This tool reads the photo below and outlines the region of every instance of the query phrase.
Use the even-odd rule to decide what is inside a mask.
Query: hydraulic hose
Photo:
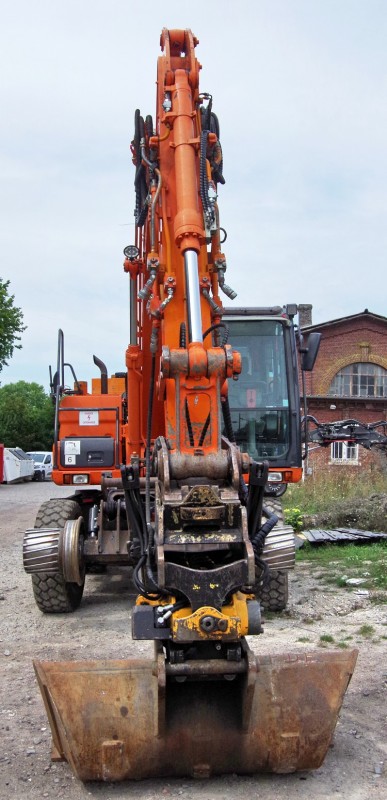
[[[226,331],[225,332],[223,336],[223,340],[220,346],[224,346],[228,341],[229,333],[229,329],[227,325],[223,322],[219,322],[212,325],[203,333],[203,339],[212,332],[218,330],[222,328]]]
[[[227,437],[230,442],[234,444],[236,443],[234,431],[232,425],[231,413],[229,403],[228,397],[224,397],[221,401],[223,419]]]
[[[150,478],[151,456],[151,438],[153,409],[153,403],[155,379],[156,356],[153,352],[151,362],[151,368],[149,392],[149,396],[147,417],[146,438],[146,444],[145,467],[146,474],[145,497],[145,506],[146,526],[149,535],[151,527],[150,500]]]
[[[278,516],[263,506],[262,512],[265,517],[267,517],[267,521],[260,527],[258,531],[253,534],[250,538],[253,547],[254,553],[258,556],[261,552],[263,548],[265,540],[267,536],[275,526],[279,520]]]
[[[262,571],[262,580],[264,585],[267,583],[270,571],[267,564],[261,559],[261,555],[267,535],[270,533],[278,521],[278,516],[263,506],[262,511],[263,515],[267,517],[267,520],[260,528],[250,539],[254,551],[255,565]]]
[[[155,209],[162,186],[161,172],[155,167],[154,172],[156,173],[158,180],[156,191],[152,200],[151,207],[151,220],[150,237],[150,241],[151,251],[154,252],[155,248]]]
[[[142,162],[141,145],[141,139],[143,139],[145,134],[145,127],[144,120],[140,113],[139,109],[135,110],[135,130],[133,142],[133,147],[136,165],[137,165],[134,184],[135,186],[135,219],[137,227],[142,227],[145,222],[147,214],[147,200],[148,190],[146,180],[145,168]]]
[[[200,137],[200,182],[199,186],[200,190],[200,196],[202,201],[203,209],[206,215],[211,211],[211,209],[208,197],[208,189],[207,166],[207,143],[209,131],[207,130],[203,130]]]
[[[158,343],[159,327],[153,327],[151,337],[151,354],[152,352],[148,408],[146,433],[145,476],[145,514],[144,527],[147,533],[146,562],[146,573],[154,591],[158,594],[163,594],[155,580],[152,569],[150,560],[154,539],[154,530],[151,521],[151,500],[150,496],[151,492],[151,447],[153,408],[155,380],[156,358]]]

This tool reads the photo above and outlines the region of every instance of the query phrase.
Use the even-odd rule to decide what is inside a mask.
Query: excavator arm
[[[260,532],[263,488],[267,477],[267,465],[255,463],[222,435],[222,406],[227,406],[227,379],[236,379],[241,369],[241,355],[228,344],[219,289],[232,297],[236,295],[225,283],[226,258],[219,248],[221,235],[217,200],[218,182],[224,183],[218,120],[212,110],[212,97],[199,93],[199,64],[195,56],[196,41],[190,31],[162,31],[161,42],[164,54],[158,61],[156,123],[136,111],[132,149],[136,175],[136,247],[125,248],[125,269],[131,274],[131,294],[135,296],[139,335],[130,346],[127,362],[131,371],[133,348],[141,347],[142,381],[138,388],[146,402],[142,419],[131,414],[131,390],[128,394],[128,425],[132,428],[126,445],[130,461],[122,470],[128,517],[133,518],[130,486],[141,477],[142,461],[132,447],[144,452],[146,488],[143,522],[138,528],[143,563],[135,575],[140,593],[133,615],[133,637],[155,639],[166,643],[167,661],[192,661],[192,670],[204,647],[207,657],[242,659],[241,636],[260,632],[260,612],[252,591],[255,580],[255,558],[253,537],[249,537],[247,506],[257,536]],[[259,479],[249,481],[248,498],[241,504],[241,483],[251,469]],[[151,478],[155,479],[154,509],[151,513]]]

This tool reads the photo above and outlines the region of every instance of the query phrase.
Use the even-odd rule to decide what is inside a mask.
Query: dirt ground
[[[25,528],[32,526],[40,503],[51,497],[68,496],[69,492],[48,482],[42,484],[0,485],[0,537],[2,552],[2,584],[0,590],[0,652],[1,666],[0,723],[1,739],[0,762],[0,799],[45,798],[120,800],[127,797],[151,800],[162,797],[189,800],[214,800],[237,797],[241,800],[303,800],[333,798],[386,800],[387,789],[387,605],[371,605],[368,597],[345,589],[331,588],[322,579],[321,570],[306,565],[298,566],[291,579],[288,611],[266,620],[264,635],[249,641],[256,653],[311,649],[318,646],[321,635],[330,635],[338,642],[346,642],[359,648],[358,663],[343,706],[333,743],[322,767],[313,772],[279,776],[222,776],[201,781],[174,779],[113,784],[82,784],[74,777],[66,763],[50,763],[50,735],[43,706],[32,669],[32,658],[52,659],[121,658],[133,654],[152,654],[152,644],[130,641],[130,608],[135,595],[125,570],[111,570],[105,575],[87,577],[84,599],[78,612],[71,615],[42,615],[34,603],[30,577],[24,573],[22,565],[22,541]],[[374,626],[373,638],[365,638],[358,631],[365,624]]]

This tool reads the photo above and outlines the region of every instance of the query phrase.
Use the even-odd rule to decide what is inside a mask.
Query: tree
[[[39,450],[50,450],[52,446],[54,433],[54,408],[50,397],[45,394],[43,387],[35,383],[28,383],[24,381],[8,384],[0,388],[0,440],[7,447],[20,446],[24,451]]]
[[[10,281],[0,278],[0,372],[8,363],[8,359],[12,357],[14,349],[21,349],[22,345],[19,343],[21,338],[20,334],[27,328],[23,324],[23,314],[20,308],[14,306],[14,295],[9,295],[8,290]]]

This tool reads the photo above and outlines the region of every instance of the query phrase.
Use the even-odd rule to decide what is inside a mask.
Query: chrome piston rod
[[[129,297],[130,319],[130,345],[137,345],[137,296],[136,285],[135,281],[130,279],[129,284]]]
[[[186,286],[188,321],[188,333],[190,342],[203,342],[202,322],[201,313],[199,280],[198,267],[198,254],[193,250],[187,250],[184,254],[185,278]]]

